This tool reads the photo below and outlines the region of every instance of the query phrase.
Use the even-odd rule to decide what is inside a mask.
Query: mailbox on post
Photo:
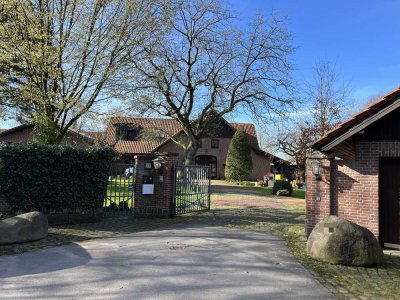
[[[149,195],[154,194],[154,187],[153,176],[143,176],[142,189],[142,194],[145,195]]]

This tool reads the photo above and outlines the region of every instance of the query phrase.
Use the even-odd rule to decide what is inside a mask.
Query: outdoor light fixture
[[[162,157],[157,157],[157,158],[153,160],[153,165],[155,170],[160,170],[163,162],[164,162],[164,159],[160,158]]]
[[[322,179],[322,178],[320,174],[321,174],[321,163],[317,160],[315,160],[312,162],[311,163],[313,174],[314,174],[317,181],[323,180]]]

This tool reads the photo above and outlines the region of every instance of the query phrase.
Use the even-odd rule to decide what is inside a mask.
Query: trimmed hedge
[[[112,160],[115,156],[114,150],[107,148],[93,148],[85,149],[68,146],[52,146],[35,144],[15,145],[0,145],[0,197],[7,199],[14,212],[26,212],[37,210],[44,213],[65,212],[82,212],[102,208],[107,189],[108,178]]]
[[[289,191],[289,195],[292,195],[293,191],[293,188],[289,181],[281,180],[276,180],[273,186],[272,192],[274,195],[280,190],[287,190]]]

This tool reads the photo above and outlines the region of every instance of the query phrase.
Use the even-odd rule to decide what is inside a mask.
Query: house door
[[[211,179],[216,179],[217,177],[217,159],[215,156],[207,155],[200,155],[195,158],[195,164],[198,165],[206,166],[210,166],[211,172]]]
[[[379,230],[380,242],[382,246],[392,247],[396,245],[400,245],[400,218],[399,216],[400,212],[399,208],[400,196],[400,158],[381,158],[380,161],[379,186]]]

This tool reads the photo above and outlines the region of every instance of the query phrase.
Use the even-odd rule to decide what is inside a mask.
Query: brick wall
[[[253,151],[255,150],[251,150],[252,164],[252,172],[249,179],[252,180],[263,180],[264,175],[270,172],[270,162],[269,158],[268,158],[263,155],[258,154]]]
[[[331,207],[331,189],[331,162],[329,159],[321,158],[309,158],[306,163],[306,232],[308,236],[316,224],[323,218],[330,215]],[[321,163],[321,180],[317,180],[312,170],[311,164],[315,159]]]
[[[135,156],[136,163],[135,190],[134,211],[136,216],[151,217],[171,217],[171,204],[173,193],[173,166],[179,162],[179,156],[173,156],[165,157],[165,163],[162,164],[162,175],[158,170],[150,169],[145,169],[145,163],[152,161],[155,157],[151,156]],[[143,195],[142,190],[143,176],[153,176],[154,182],[154,194],[150,195]]]
[[[308,235],[318,221],[329,214],[334,214],[347,219],[371,230],[378,239],[379,237],[379,157],[400,157],[400,142],[365,142],[363,141],[356,144],[356,156],[355,160],[336,160],[332,162],[332,180],[330,184],[316,182],[310,165],[311,159],[308,160],[307,167],[306,217],[306,228]],[[322,193],[321,202],[316,202],[315,198],[318,193]],[[322,176],[324,181],[329,182],[328,177],[330,175],[324,173]],[[325,159],[323,164],[328,164]]]
[[[217,178],[221,179],[225,178],[225,170],[227,154],[231,138],[219,138],[219,148],[215,149],[211,148],[211,138],[203,138],[202,141],[202,147],[197,150],[196,156],[201,155],[209,155],[217,157]],[[257,179],[262,180],[264,175],[270,172],[270,159],[262,155],[258,154],[252,149],[251,154],[253,164],[253,168],[249,180],[255,180]],[[159,151],[162,152],[172,153],[176,153],[179,157],[180,162],[184,163],[184,151],[182,147],[171,141],[160,147]]]

